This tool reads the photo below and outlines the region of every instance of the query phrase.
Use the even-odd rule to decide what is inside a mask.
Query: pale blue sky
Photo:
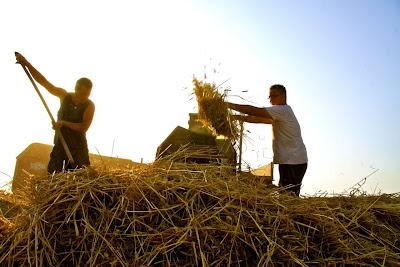
[[[21,69],[14,65],[13,51],[21,51],[53,83],[71,90],[76,79],[87,75],[95,82],[92,98],[96,105],[95,119],[88,133],[89,147],[92,152],[128,158],[138,161],[143,157],[145,161],[153,160],[157,146],[176,125],[187,126],[188,113],[196,109],[195,103],[190,101],[189,90],[192,74],[201,75],[204,66],[217,65],[220,72],[216,79],[228,79],[234,96],[239,94],[253,104],[268,105],[267,88],[274,83],[283,83],[288,89],[288,102],[294,110],[301,125],[310,160],[302,192],[310,195],[318,191],[341,193],[378,168],[363,187],[369,192],[400,192],[400,142],[398,137],[400,110],[398,103],[400,78],[400,1],[148,1],[74,1],[56,2],[48,0],[26,1],[8,1],[0,3],[0,24],[2,28],[2,41],[0,45],[0,68],[2,75],[2,95],[6,100],[0,107],[2,134],[0,142],[0,182],[5,183],[13,173],[16,155],[32,142],[52,143],[52,133],[47,116]],[[247,125],[248,137],[244,158],[254,168],[271,160],[271,126]],[[45,94],[54,115],[59,104],[51,95]],[[230,101],[242,101],[233,96]]]
[[[257,59],[283,78],[281,82],[287,85],[290,103],[298,114],[310,156],[310,168],[304,182],[307,189],[307,180],[329,190],[323,184],[330,183],[351,186],[357,177],[361,178],[378,168],[380,170],[370,178],[365,190],[374,190],[375,186],[385,191],[399,191],[400,184],[398,175],[400,171],[400,142],[398,137],[400,128],[400,109],[398,104],[400,77],[400,2],[396,1],[236,1],[228,6],[221,1],[217,1],[204,8],[220,19],[225,26],[245,40],[248,48]],[[266,72],[265,79],[267,83],[280,82],[270,80]]]

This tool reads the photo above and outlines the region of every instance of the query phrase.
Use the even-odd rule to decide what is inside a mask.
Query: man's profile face
[[[76,97],[82,100],[87,100],[89,97],[91,92],[91,88],[86,86],[77,84],[75,88],[75,93]]]
[[[279,90],[271,89],[270,89],[269,93],[269,97],[268,97],[270,101],[271,105],[279,105],[284,103],[284,96]]]

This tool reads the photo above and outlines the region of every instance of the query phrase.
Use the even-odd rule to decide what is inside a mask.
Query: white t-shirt
[[[266,111],[270,114],[273,119],[272,129],[273,133],[273,141],[272,146],[274,154],[273,162],[277,164],[300,164],[307,163],[308,161],[306,148],[302,140],[300,126],[291,107],[288,105],[276,105],[269,107],[265,107]]]

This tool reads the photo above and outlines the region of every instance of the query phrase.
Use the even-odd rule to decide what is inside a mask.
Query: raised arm
[[[67,92],[65,89],[57,87],[50,83],[36,68],[32,66],[30,62],[26,60],[27,59],[20,54],[21,53],[15,52],[15,54],[17,62],[27,67],[33,78],[40,84],[50,93],[55,96],[59,97],[61,101],[67,94]]]
[[[246,122],[253,123],[273,124],[273,120],[268,118],[255,116],[249,115],[233,115],[232,118],[233,119]]]
[[[61,120],[56,123],[55,127],[66,127],[78,132],[85,133],[89,128],[92,122],[94,115],[95,110],[95,106],[92,101],[90,103],[83,114],[83,118],[81,123],[77,123],[69,122]]]
[[[247,114],[253,116],[270,119],[272,120],[272,119],[271,115],[267,112],[265,108],[253,107],[255,106],[247,105],[236,104],[228,102],[227,103],[228,107],[231,109],[233,109],[242,113]]]

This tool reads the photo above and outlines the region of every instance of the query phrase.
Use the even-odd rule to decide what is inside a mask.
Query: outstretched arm
[[[273,124],[273,120],[268,118],[255,116],[249,115],[233,115],[232,118],[233,119],[246,122],[253,123]]]
[[[81,123],[75,123],[61,120],[56,122],[54,126],[55,128],[66,127],[78,132],[85,133],[89,128],[92,122],[94,115],[95,110],[95,106],[91,101],[90,103],[83,114],[83,118]]]
[[[246,114],[253,116],[270,119],[272,120],[272,119],[271,115],[267,112],[265,108],[254,107],[254,106],[249,105],[233,104],[235,103],[226,102],[229,108],[240,112]]]
[[[50,83],[36,68],[31,65],[29,61],[19,53],[15,51],[15,54],[17,62],[27,67],[33,78],[40,84],[50,93],[55,96],[59,97],[61,101],[67,94],[67,92],[65,89],[57,87]]]

